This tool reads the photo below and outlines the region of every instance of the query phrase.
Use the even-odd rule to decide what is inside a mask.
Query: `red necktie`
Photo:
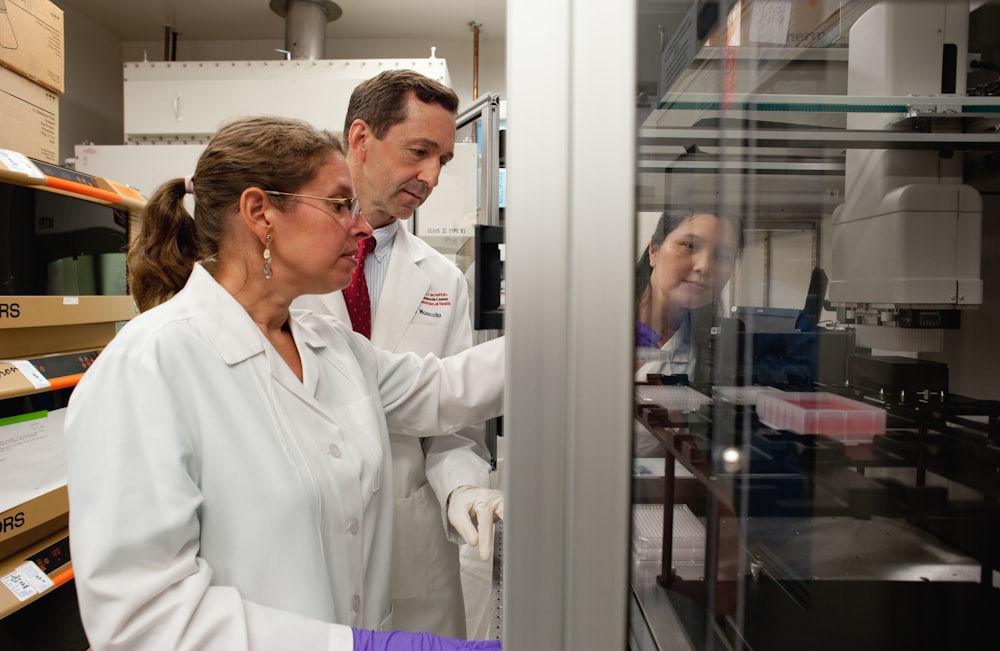
[[[357,332],[370,339],[371,335],[371,308],[370,299],[364,272],[365,257],[374,249],[375,243],[374,237],[369,237],[359,242],[359,250],[357,256],[358,263],[352,274],[352,278],[348,287],[343,290],[344,297],[353,328]]]

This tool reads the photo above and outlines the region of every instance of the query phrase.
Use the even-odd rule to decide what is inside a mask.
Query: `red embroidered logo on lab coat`
[[[439,311],[434,311],[440,308],[451,306],[450,296],[446,293],[442,292],[440,293],[427,293],[421,301],[421,305],[418,309],[418,313],[426,317],[441,318],[443,314]]]
[[[451,305],[450,297],[447,293],[441,292],[443,293],[426,293],[421,302],[422,305],[427,305],[433,307],[442,307]]]

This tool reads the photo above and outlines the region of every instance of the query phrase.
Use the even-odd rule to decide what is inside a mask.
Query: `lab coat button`
[[[339,448],[336,444],[330,444],[328,448],[329,454],[335,458],[341,458],[341,452]]]
[[[351,604],[351,608],[352,612],[356,612],[360,610],[361,600],[359,595],[354,595]]]
[[[350,534],[355,535],[358,533],[359,527],[359,521],[355,518],[351,518],[348,523],[347,530]]]

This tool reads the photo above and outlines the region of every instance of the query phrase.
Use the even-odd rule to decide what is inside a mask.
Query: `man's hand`
[[[448,499],[448,520],[467,544],[479,547],[480,556],[483,561],[490,560],[493,548],[493,525],[495,521],[503,519],[504,497],[502,491],[469,485],[463,485],[453,490]]]

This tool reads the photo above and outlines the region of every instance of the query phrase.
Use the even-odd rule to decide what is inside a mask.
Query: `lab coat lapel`
[[[179,295],[182,300],[190,305],[191,312],[201,332],[212,344],[226,363],[232,366],[252,358],[264,351],[263,336],[243,307],[237,302],[235,298],[218,284],[200,262],[194,266],[185,286]]]
[[[260,375],[265,384],[271,382],[279,384],[325,417],[329,418],[317,403],[314,396],[316,381],[316,372],[313,368],[306,379],[308,384],[300,382],[274,348],[269,344],[243,308],[211,278],[201,265],[196,265],[185,289],[186,300],[192,301],[194,313],[202,331],[211,341],[228,365],[250,364],[253,372]],[[292,323],[297,341],[305,336],[312,346],[324,344],[312,333],[301,329],[297,323]],[[312,362],[311,357],[303,356],[304,367]],[[345,302],[338,296],[339,304]]]
[[[430,280],[419,264],[425,256],[411,245],[410,238],[416,237],[407,232],[404,224],[400,224],[393,245],[388,272],[386,276],[376,311],[372,332],[372,342],[378,347],[389,350],[395,350],[402,338],[430,285]]]
[[[292,371],[273,348],[265,348],[272,380],[282,386],[293,396],[300,400],[322,418],[337,426],[337,421],[328,413],[329,406],[322,404],[316,397],[318,379],[320,371],[317,366],[320,355],[328,363],[338,368],[345,377],[350,376],[350,369],[342,368],[340,359],[322,352],[329,346],[315,331],[293,320],[292,328],[303,366],[303,380],[299,381]]]

